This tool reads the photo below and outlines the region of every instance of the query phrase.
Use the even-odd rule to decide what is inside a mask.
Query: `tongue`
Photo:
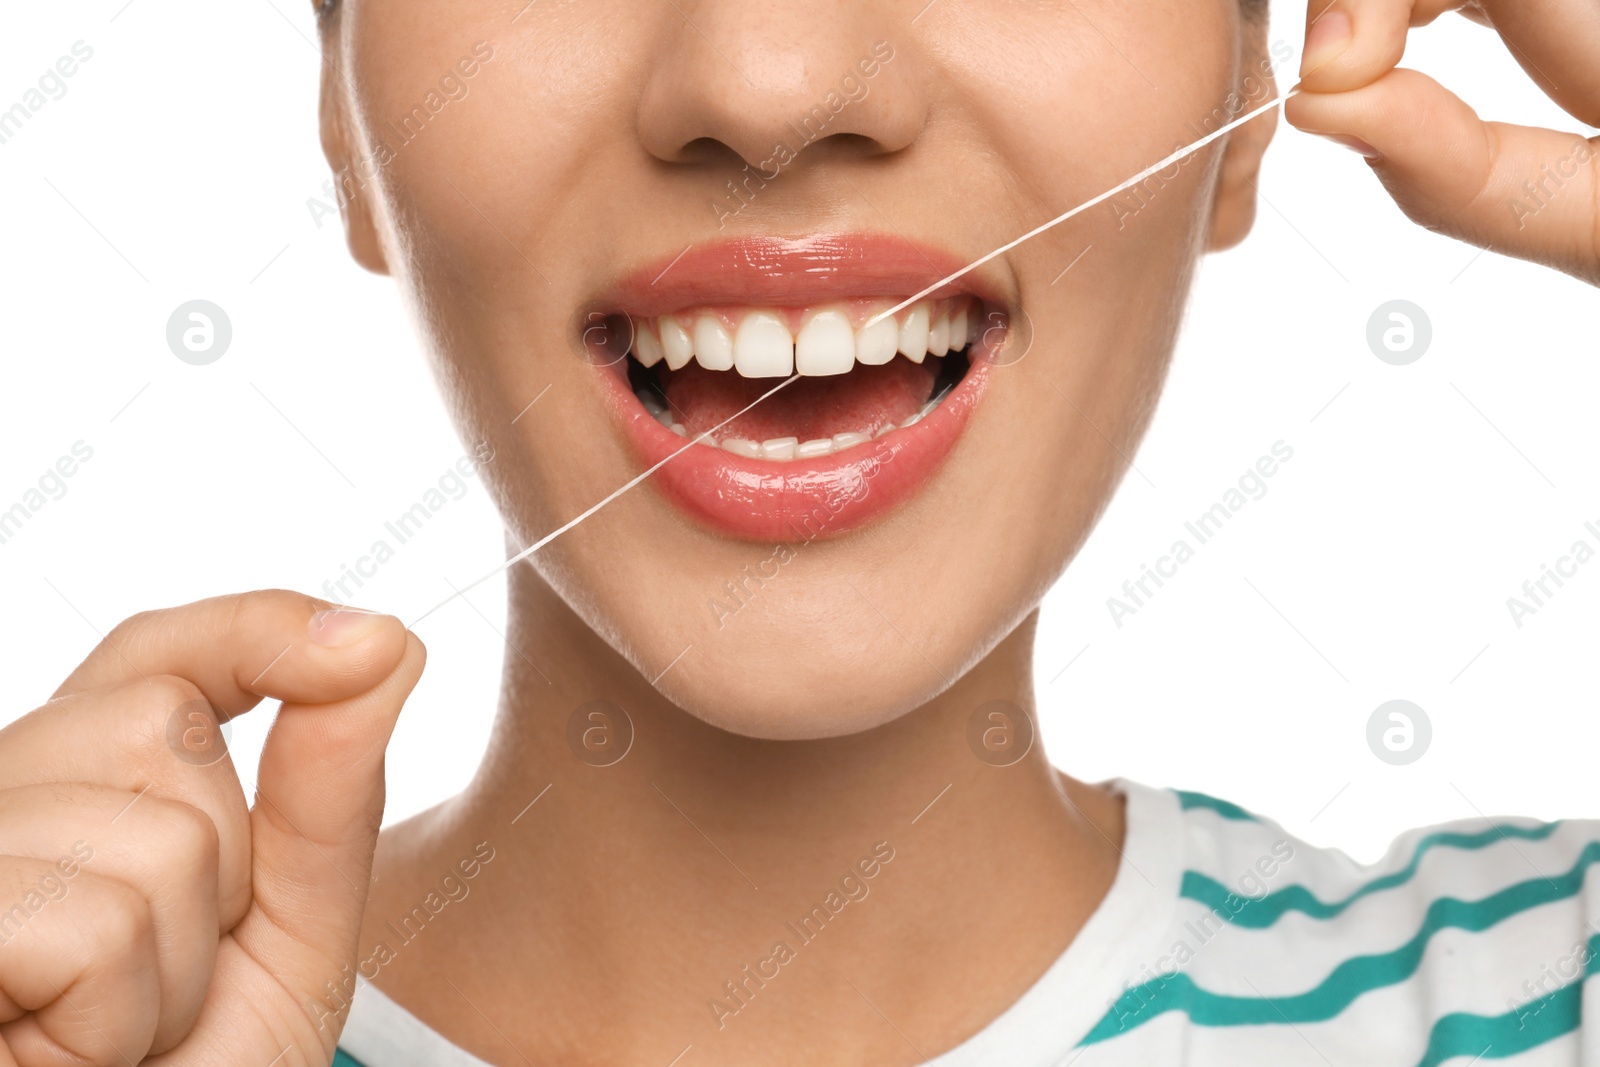
[[[938,361],[932,358],[919,365],[899,357],[882,366],[856,365],[849,373],[835,376],[800,378],[717,432],[718,439],[742,438],[758,442],[795,436],[802,442],[854,431],[872,434],[884,426],[900,423],[917,412],[929,400],[938,370]],[[667,373],[664,390],[671,407],[692,434],[720,424],[781,382],[781,378],[749,379],[733,371],[709,371],[692,362],[680,370]]]

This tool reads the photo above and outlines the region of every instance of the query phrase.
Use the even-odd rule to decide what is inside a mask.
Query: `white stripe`
[[[358,986],[346,1026],[338,1046],[367,1067],[493,1067],[451,1043],[365,980],[358,979]]]

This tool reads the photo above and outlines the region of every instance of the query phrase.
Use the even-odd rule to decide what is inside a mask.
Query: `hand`
[[[1409,27],[1425,25],[1452,9],[1496,30],[1530,76],[1566,111],[1587,126],[1600,126],[1600,16],[1589,0],[1311,0],[1300,94],[1286,104],[1286,119],[1303,130],[1329,136],[1367,155],[1378,178],[1413,221],[1479,246],[1551,266],[1600,285],[1600,138],[1480,120],[1462,100],[1423,74],[1398,68]]]
[[[316,1006],[353,962],[382,807],[384,751],[401,707],[424,667],[423,645],[393,617],[348,611],[297,594],[274,591],[226,597],[134,617],[115,628],[44,705],[0,732],[0,1067],[160,1064],[178,1067],[300,1067],[330,1063],[343,1017]],[[256,805],[249,808],[210,709],[236,716],[266,696],[284,701],[261,755]]]

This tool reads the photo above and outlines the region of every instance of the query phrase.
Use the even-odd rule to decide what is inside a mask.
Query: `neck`
[[[387,833],[361,954],[432,880],[483,841],[495,852],[439,936],[410,942],[377,982],[445,1034],[488,1060],[521,1055],[567,1062],[666,1062],[691,1043],[700,1062],[785,1063],[784,1052],[838,1063],[916,1061],[959,1043],[1013,1002],[1059,954],[1099,902],[1114,877],[1122,830],[1120,805],[1106,794],[1058,775],[1037,743],[1008,767],[978,758],[967,737],[975,708],[1002,699],[1031,715],[1031,617],[943,695],[911,714],[859,735],[815,741],[765,741],[723,733],[670,704],[559,600],[529,566],[514,569],[503,699],[486,757],[472,786],[452,803]],[[447,974],[478,1011],[425,1011],[440,974]],[[846,1021],[820,1035],[808,1022],[824,1012]],[[605,1026],[618,1004],[628,1005],[628,1026]]]

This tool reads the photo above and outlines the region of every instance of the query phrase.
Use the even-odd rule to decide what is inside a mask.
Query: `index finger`
[[[1313,93],[1345,92],[1366,86],[1396,67],[1403,57],[1410,28],[1431,23],[1442,14],[1465,7],[1469,0],[1309,0],[1305,43],[1302,56],[1300,88]]]
[[[1481,7],[1529,76],[1564,110],[1588,126],[1600,126],[1600,6],[1573,0],[1479,0]]]
[[[191,681],[226,718],[242,713],[265,696],[299,704],[322,704],[345,699],[367,691],[387,677],[400,662],[406,648],[406,630],[398,618],[335,605],[290,591],[268,590],[207,599],[192,604],[135,615],[114,628],[55,692],[54,697],[160,675],[175,675]]]
[[[1408,29],[1431,23],[1445,13],[1458,10],[1495,28],[1526,73],[1563,109],[1591,127],[1600,123],[1600,10],[1584,0],[1309,0],[1306,42],[1301,73],[1303,90],[1316,93],[1346,92],[1369,85],[1395,67],[1404,55]]]

